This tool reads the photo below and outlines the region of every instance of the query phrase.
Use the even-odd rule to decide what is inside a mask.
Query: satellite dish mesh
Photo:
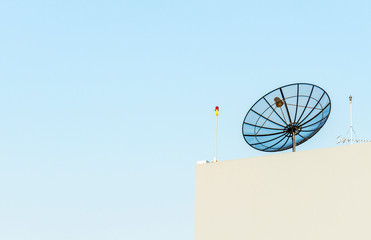
[[[295,151],[296,146],[305,142],[319,131],[326,122],[329,116],[331,109],[331,101],[327,93],[321,88],[313,84],[301,83],[295,83],[278,88],[270,92],[257,101],[247,113],[242,126],[242,131],[245,141],[252,147],[260,151],[273,152],[286,150],[291,148]]]

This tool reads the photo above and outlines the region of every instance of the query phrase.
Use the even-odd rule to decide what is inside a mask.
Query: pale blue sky
[[[224,160],[264,155],[248,146],[241,135],[241,125],[246,112],[262,95],[282,85],[298,82],[307,82],[317,84],[327,91],[333,103],[330,119],[318,134],[297,149],[304,150],[336,146],[336,137],[347,132],[349,122],[348,99],[350,92],[354,97],[354,125],[359,138],[371,138],[369,101],[371,72],[371,5],[369,1],[128,1],[39,1],[0,1],[0,165],[0,239],[15,240],[60,240],[131,239],[187,240],[193,238],[195,163],[199,160],[212,160],[214,149],[214,105],[220,105],[219,160]]]

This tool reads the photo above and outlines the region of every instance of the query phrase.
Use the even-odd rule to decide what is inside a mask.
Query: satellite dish
[[[260,151],[271,152],[283,151],[292,148],[295,153],[296,146],[305,142],[319,131],[326,122],[329,116],[331,109],[331,101],[327,93],[321,88],[315,85],[306,83],[295,83],[278,88],[265,95],[256,102],[246,115],[242,127],[242,131],[245,141],[252,147]]]

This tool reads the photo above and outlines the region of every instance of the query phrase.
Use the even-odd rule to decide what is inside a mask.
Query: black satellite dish
[[[306,83],[295,83],[278,88],[265,95],[255,103],[246,115],[242,127],[242,131],[245,141],[252,147],[258,150],[268,152],[273,152],[286,150],[292,148],[295,153],[296,146],[305,142],[319,131],[328,119],[331,109],[331,101],[327,93],[321,88],[315,85]]]

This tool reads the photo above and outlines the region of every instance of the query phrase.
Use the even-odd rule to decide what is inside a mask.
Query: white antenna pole
[[[338,137],[338,143],[341,143],[350,142],[351,145],[353,142],[353,141],[357,143],[361,142],[362,143],[367,143],[371,142],[371,140],[353,139],[353,131],[355,134],[354,128],[353,130],[352,115],[352,97],[350,94],[349,98],[350,108],[350,127],[347,133],[348,136],[349,131],[350,129],[350,139]]]
[[[350,144],[352,144],[353,140],[353,132],[352,117],[352,97],[350,94],[349,98],[350,106]]]
[[[219,107],[217,106],[215,107],[216,123],[216,128],[215,143],[215,153],[213,161],[214,163],[217,162],[217,137],[218,127],[218,123]]]

